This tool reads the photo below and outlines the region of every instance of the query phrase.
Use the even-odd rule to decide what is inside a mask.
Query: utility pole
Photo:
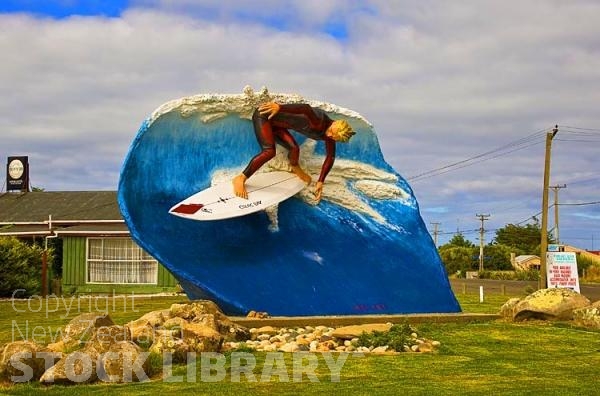
[[[555,239],[557,244],[560,244],[559,231],[559,225],[558,194],[558,190],[562,188],[567,188],[566,184],[562,184],[564,185],[549,186],[551,187],[548,187],[554,191],[554,218],[555,216],[554,223],[555,224],[554,233]]]
[[[434,238],[434,244],[437,249],[438,246],[438,237],[439,233],[438,226],[442,223],[436,222],[431,222],[430,224],[434,226],[433,234]]]
[[[548,246],[547,238],[548,239],[547,229],[548,225],[548,195],[550,174],[551,152],[552,139],[555,137],[558,132],[558,125],[555,125],[554,129],[546,134],[545,160],[544,173],[542,204],[542,219],[541,230],[540,253],[540,288],[547,288],[547,283],[546,254]]]
[[[483,265],[483,261],[484,255],[483,257],[484,239],[484,221],[488,219],[489,219],[490,215],[488,213],[487,215],[481,214],[476,214],[476,216],[480,218],[481,223],[480,232],[480,244],[479,265],[479,271],[483,271],[484,267]]]

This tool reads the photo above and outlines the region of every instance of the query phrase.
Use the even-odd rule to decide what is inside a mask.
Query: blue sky
[[[59,19],[77,16],[119,17],[127,8],[161,8],[173,10],[181,10],[201,17],[208,20],[219,20],[223,10],[218,2],[192,2],[184,1],[178,6],[177,2],[168,2],[163,6],[160,1],[146,0],[42,0],[4,0],[0,5],[0,12],[13,13],[27,13],[40,17],[47,17]],[[295,9],[287,6],[288,1],[281,1],[278,8],[281,12],[276,14],[257,12],[257,7],[246,8],[240,6],[238,10],[234,7],[228,9],[229,17],[240,22],[254,21],[281,31],[294,31],[297,21],[294,13]],[[319,24],[319,30],[339,40],[343,41],[348,38],[348,31],[344,14],[335,15]],[[350,2],[355,4],[352,8],[364,12],[373,12],[374,8],[355,2]],[[246,5],[253,5],[250,0]]]
[[[240,93],[245,85],[330,102],[359,112],[374,125],[386,160],[409,181],[416,194],[425,224],[440,222],[442,244],[458,230],[477,243],[479,222],[476,213],[490,214],[486,242],[492,239],[496,228],[529,220],[540,212],[545,132],[558,123],[561,127],[553,146],[551,185],[568,184],[560,193],[560,209],[561,240],[586,248],[600,250],[600,201],[598,186],[600,179],[600,115],[596,109],[600,99],[600,3],[581,0],[562,2],[403,0],[260,0],[160,0],[92,1],[0,0],[0,48],[4,61],[0,67],[0,86],[11,95],[0,96],[0,156],[29,155],[32,185],[52,190],[116,189],[122,160],[141,122],[162,103],[176,98],[203,93]]]
[[[124,0],[26,0],[3,0],[0,4],[0,12],[26,12],[41,16],[46,16],[54,18],[63,18],[75,15],[82,16],[91,16],[96,15],[110,17],[118,17],[123,10],[127,8],[129,2]]]

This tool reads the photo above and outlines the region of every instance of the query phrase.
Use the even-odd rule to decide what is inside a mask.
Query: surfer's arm
[[[283,104],[279,106],[279,114],[296,114],[303,115],[307,118],[309,122],[310,128],[315,129],[321,129],[323,124],[323,120],[315,113],[310,105],[306,104]]]
[[[323,182],[317,182],[316,185],[314,193],[316,203],[318,204],[320,201],[322,197]]]
[[[325,138],[326,152],[326,156],[324,162],[322,166],[321,173],[317,183],[316,182],[315,197],[316,201],[319,202],[321,198],[323,185],[326,177],[334,164],[335,158],[336,145],[334,140],[329,138]]]
[[[335,160],[336,150],[336,144],[334,140],[329,138],[324,139],[326,148],[326,156],[322,166],[321,172],[318,181],[322,183],[324,182],[326,177],[330,171],[333,165]]]

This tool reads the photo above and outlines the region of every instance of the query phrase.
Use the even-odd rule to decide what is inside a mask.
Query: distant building
[[[567,252],[575,252],[578,258],[581,257],[585,257],[585,258],[590,260],[596,264],[596,265],[600,265],[600,256],[597,252],[593,251],[589,251],[582,249],[577,248],[573,246],[567,245],[563,245],[564,247],[564,251]]]
[[[541,264],[540,257],[535,255],[522,255],[514,257],[514,253],[511,257],[511,263],[514,269],[518,271],[540,270]]]
[[[511,264],[515,270],[528,270],[533,269],[540,270],[540,257],[533,255],[521,255],[515,257],[513,253],[511,256]],[[577,248],[573,246],[567,245],[560,245],[559,251],[564,252],[572,252],[576,253],[577,258],[581,257],[585,257],[593,262],[597,265],[600,265],[600,252],[590,251],[585,250]]]
[[[0,236],[12,236],[32,239],[57,238],[62,242],[62,291],[70,293],[151,293],[177,291],[177,281],[166,269],[132,240],[119,210],[115,191],[88,191],[86,192],[33,192],[0,194]]]

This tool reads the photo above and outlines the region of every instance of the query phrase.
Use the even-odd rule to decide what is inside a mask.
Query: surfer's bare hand
[[[322,197],[323,182],[318,182],[317,181],[316,186],[314,193],[316,202],[319,203]]]
[[[278,113],[280,109],[280,105],[278,103],[274,102],[268,102],[259,106],[258,110],[261,115],[267,115],[269,120],[270,119]]]

